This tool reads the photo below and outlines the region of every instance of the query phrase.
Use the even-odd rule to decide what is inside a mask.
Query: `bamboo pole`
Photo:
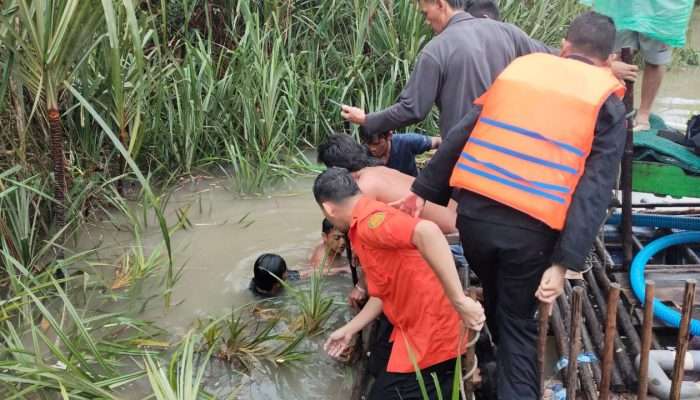
[[[550,306],[549,308],[546,303],[539,302],[538,317],[539,321],[538,328],[538,343],[537,347],[538,355],[538,368],[539,390],[539,395],[541,399],[544,395],[545,355],[546,349]]]
[[[620,284],[612,283],[608,292],[605,339],[602,362],[601,377],[600,394],[599,398],[603,400],[608,400],[610,393],[610,387],[613,362],[614,342],[617,332],[617,313],[620,290]]]
[[[681,385],[683,380],[684,372],[685,358],[688,347],[689,337],[689,330],[694,300],[696,280],[687,280],[685,286],[685,290],[681,322],[680,322],[674,367],[672,374],[672,384],[670,392],[670,400],[680,400]]]
[[[655,284],[653,281],[647,280],[645,290],[644,313],[641,350],[640,355],[638,387],[637,400],[646,400],[648,388],[648,376],[649,354],[651,349],[653,318],[653,303],[655,288]]]
[[[634,116],[633,112],[634,106],[634,81],[625,81],[627,89],[623,100],[625,105],[627,116],[627,120],[626,141],[623,155],[621,173],[621,186],[623,195],[622,202],[622,225],[623,247],[623,269],[628,270],[632,261],[633,254],[632,241],[632,188],[633,132]],[[621,58],[623,62],[632,64],[632,55],[630,47],[621,49]]]
[[[582,309],[581,305],[582,301],[583,291],[582,287],[575,287],[573,291],[571,302],[570,334],[571,340],[569,344],[567,379],[566,378],[567,385],[566,389],[567,399],[576,399],[578,375],[578,354],[580,353],[581,341],[581,315]]]

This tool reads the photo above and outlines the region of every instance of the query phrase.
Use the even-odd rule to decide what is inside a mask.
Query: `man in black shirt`
[[[534,316],[538,300],[551,304],[562,292],[566,269],[580,271],[605,215],[616,179],[625,140],[624,107],[617,94],[599,96],[599,111],[583,116],[575,110],[562,108],[566,100],[556,86],[552,93],[556,98],[549,102],[541,89],[547,86],[553,75],[565,75],[558,71],[540,69],[534,82],[509,83],[512,94],[523,100],[521,105],[500,110],[503,117],[528,121],[533,111],[541,117],[540,126],[562,124],[554,127],[557,135],[569,135],[580,143],[581,130],[558,116],[571,114],[584,121],[590,121],[591,132],[584,130],[589,148],[579,154],[580,169],[571,178],[562,173],[524,178],[544,165],[560,163],[572,146],[537,132],[497,122],[483,115],[490,106],[489,117],[500,104],[493,104],[493,91],[510,66],[486,94],[480,105],[476,106],[455,126],[428,165],[416,179],[409,194],[397,204],[404,211],[416,214],[426,200],[445,205],[453,195],[458,202],[458,227],[467,260],[483,284],[487,322],[497,345],[498,399],[539,399],[536,363],[537,322]],[[591,66],[609,66],[615,31],[611,19],[595,13],[586,13],[574,20],[563,43],[561,55],[569,60],[552,62],[546,55],[547,65],[564,65],[574,71],[586,70],[597,76],[604,72]],[[484,176],[494,178],[480,190],[450,189],[450,178],[460,174],[460,168],[478,172],[471,181],[476,181]],[[562,83],[562,90],[569,94],[581,91],[605,93],[583,74],[580,80]],[[563,201],[552,206],[564,220],[557,224],[554,217],[537,218],[532,210],[547,202],[545,196]],[[496,150],[493,160],[500,160],[500,165],[478,159],[468,152],[475,146],[488,146],[487,152]],[[486,132],[493,141],[501,140],[499,146],[469,138],[476,132]],[[524,148],[541,155],[551,151],[550,157],[543,160],[523,153]],[[512,193],[513,188],[520,188],[523,195],[500,197],[492,193]],[[512,142],[520,145],[515,152],[504,148]],[[552,188],[569,192],[568,197],[551,192]],[[542,93],[530,104],[524,104],[535,92]],[[611,76],[607,84],[621,86]],[[476,155],[485,154],[483,148],[473,150]],[[570,185],[565,188],[556,178]],[[551,176],[557,185],[547,181]]]

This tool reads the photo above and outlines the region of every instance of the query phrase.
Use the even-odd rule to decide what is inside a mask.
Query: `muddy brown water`
[[[322,214],[311,196],[311,179],[301,179],[265,196],[241,198],[228,189],[230,182],[226,180],[207,180],[182,186],[173,192],[166,208],[166,216],[172,226],[177,220],[177,210],[186,210],[191,227],[174,233],[172,237],[175,265],[183,267],[182,276],[175,287],[172,299],[173,306],[168,310],[164,309],[162,296],[152,300],[139,317],[153,322],[166,331],[171,342],[175,342],[196,326],[198,320],[227,315],[235,308],[257,300],[248,289],[254,260],[262,253],[271,252],[284,256],[290,270],[305,267],[311,250],[320,240]],[[222,362],[214,361],[206,376],[206,388],[218,398],[226,398],[234,389],[239,399],[347,399],[354,379],[352,369],[331,359],[323,353],[321,346],[328,333],[304,340],[300,349],[311,352],[306,360],[293,366],[275,367],[264,365],[243,376]],[[106,221],[86,226],[81,235],[77,248],[82,249],[100,247],[91,261],[106,264],[104,278],[107,283],[115,276],[110,265],[134,243],[133,234],[126,228],[126,221]],[[352,285],[350,275],[326,278],[326,294],[335,298],[338,309],[327,324],[328,329],[339,326],[351,317],[344,298]],[[153,222],[142,234],[142,242],[147,252],[160,245],[163,238]],[[141,399],[149,393],[145,379],[121,390],[120,395],[130,399]]]
[[[666,73],[652,110],[661,116],[669,126],[685,132],[687,121],[692,114],[700,114],[700,66],[688,66],[686,67],[673,67]],[[700,7],[696,6],[689,28],[687,37],[688,47],[700,52]],[[638,107],[641,92],[641,80],[635,86],[635,103]]]

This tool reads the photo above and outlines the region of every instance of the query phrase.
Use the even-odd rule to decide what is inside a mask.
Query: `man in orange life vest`
[[[536,367],[537,299],[551,304],[563,290],[566,269],[580,271],[605,215],[615,182],[625,140],[623,94],[625,89],[609,69],[615,33],[613,20],[589,11],[573,21],[562,44],[561,57],[543,54],[527,55],[514,60],[499,76],[490,89],[474,103],[478,105],[452,130],[435,155],[413,184],[410,193],[394,205],[409,213],[419,212],[425,200],[445,205],[453,194],[458,203],[458,227],[466,258],[483,284],[487,322],[497,347],[497,390],[499,399],[539,399]]]
[[[466,340],[459,346],[463,328],[481,329],[485,318],[482,306],[464,295],[447,241],[438,226],[433,222],[416,218],[362,194],[350,171],[340,168],[329,168],[317,177],[313,189],[315,198],[326,216],[336,228],[347,232],[352,246],[362,265],[370,297],[366,305],[349,323],[332,333],[324,347],[332,357],[339,357],[346,348],[354,335],[383,312],[394,327],[391,338],[393,344],[387,367],[377,377],[369,396],[369,400],[421,399],[413,362],[422,370],[431,399],[437,399],[439,390],[446,396],[450,394],[456,357],[463,352]],[[436,373],[439,384],[435,385],[431,373]]]

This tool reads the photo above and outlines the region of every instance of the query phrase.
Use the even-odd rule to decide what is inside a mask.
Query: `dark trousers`
[[[373,377],[377,378],[382,372],[386,371],[387,366],[393,345],[390,341],[391,334],[393,330],[393,326],[389,321],[386,316],[382,313],[376,320],[373,334],[371,339],[370,348],[370,354],[368,362],[368,371]]]
[[[537,351],[536,346],[538,329],[535,314],[537,307],[537,301],[534,295],[544,272],[550,265],[550,257],[558,235],[555,231],[548,230],[536,231],[471,219],[460,215],[457,224],[467,261],[483,285],[483,290],[487,323],[497,348],[497,393],[500,400],[518,399],[523,400],[535,400],[540,398],[537,375]]]
[[[408,373],[391,373],[384,370],[377,377],[368,396],[368,400],[425,400],[422,394],[417,378],[416,373],[412,372]],[[425,386],[428,399],[432,400],[452,398],[452,389],[456,359],[452,359],[447,361],[422,369],[421,373]],[[433,376],[437,377],[438,385],[436,385]]]

